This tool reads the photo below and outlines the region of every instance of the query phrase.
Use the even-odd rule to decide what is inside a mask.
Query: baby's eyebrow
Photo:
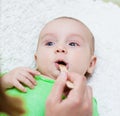
[[[52,33],[47,33],[45,34],[39,38],[42,39],[48,36],[49,37],[54,37],[56,36]]]
[[[79,34],[70,34],[69,37],[77,37],[81,39],[83,41],[85,41],[85,38]]]

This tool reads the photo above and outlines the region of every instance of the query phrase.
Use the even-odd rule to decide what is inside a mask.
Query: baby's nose
[[[57,49],[56,52],[61,52],[65,53],[65,50],[63,49]]]
[[[56,49],[56,53],[67,53],[67,52],[66,48],[60,48],[60,47]]]

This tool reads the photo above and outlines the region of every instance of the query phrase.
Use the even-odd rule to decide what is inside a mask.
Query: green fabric
[[[95,98],[94,97],[92,101],[93,103],[93,116],[99,116],[98,109],[97,102]]]
[[[8,73],[6,72],[4,73],[0,73],[0,78],[1,78],[6,74]]]
[[[27,88],[27,92],[25,93],[21,92],[15,88],[7,90],[7,93],[13,96],[17,96],[21,97],[24,102],[24,105],[26,106],[24,106],[26,110],[26,114],[25,112],[24,116],[44,116],[45,114],[45,108],[46,100],[51,90],[54,83],[54,80],[46,78],[45,78],[42,76],[35,76],[35,78],[37,81],[37,86],[35,86],[35,88],[31,90],[30,88],[26,87]],[[98,116],[97,105],[97,103],[94,97],[93,100],[93,116]],[[0,116],[4,116],[2,115],[0,115]]]

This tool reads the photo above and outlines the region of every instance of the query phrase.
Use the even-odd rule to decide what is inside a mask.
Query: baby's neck
[[[56,80],[52,78],[43,74],[39,74],[42,76],[45,78],[51,79],[54,80]]]

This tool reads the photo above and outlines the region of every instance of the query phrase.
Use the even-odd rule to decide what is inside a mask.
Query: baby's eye
[[[79,44],[75,42],[70,42],[69,45],[72,46],[79,46]]]
[[[44,45],[51,46],[55,44],[56,43],[52,42],[48,42]]]

